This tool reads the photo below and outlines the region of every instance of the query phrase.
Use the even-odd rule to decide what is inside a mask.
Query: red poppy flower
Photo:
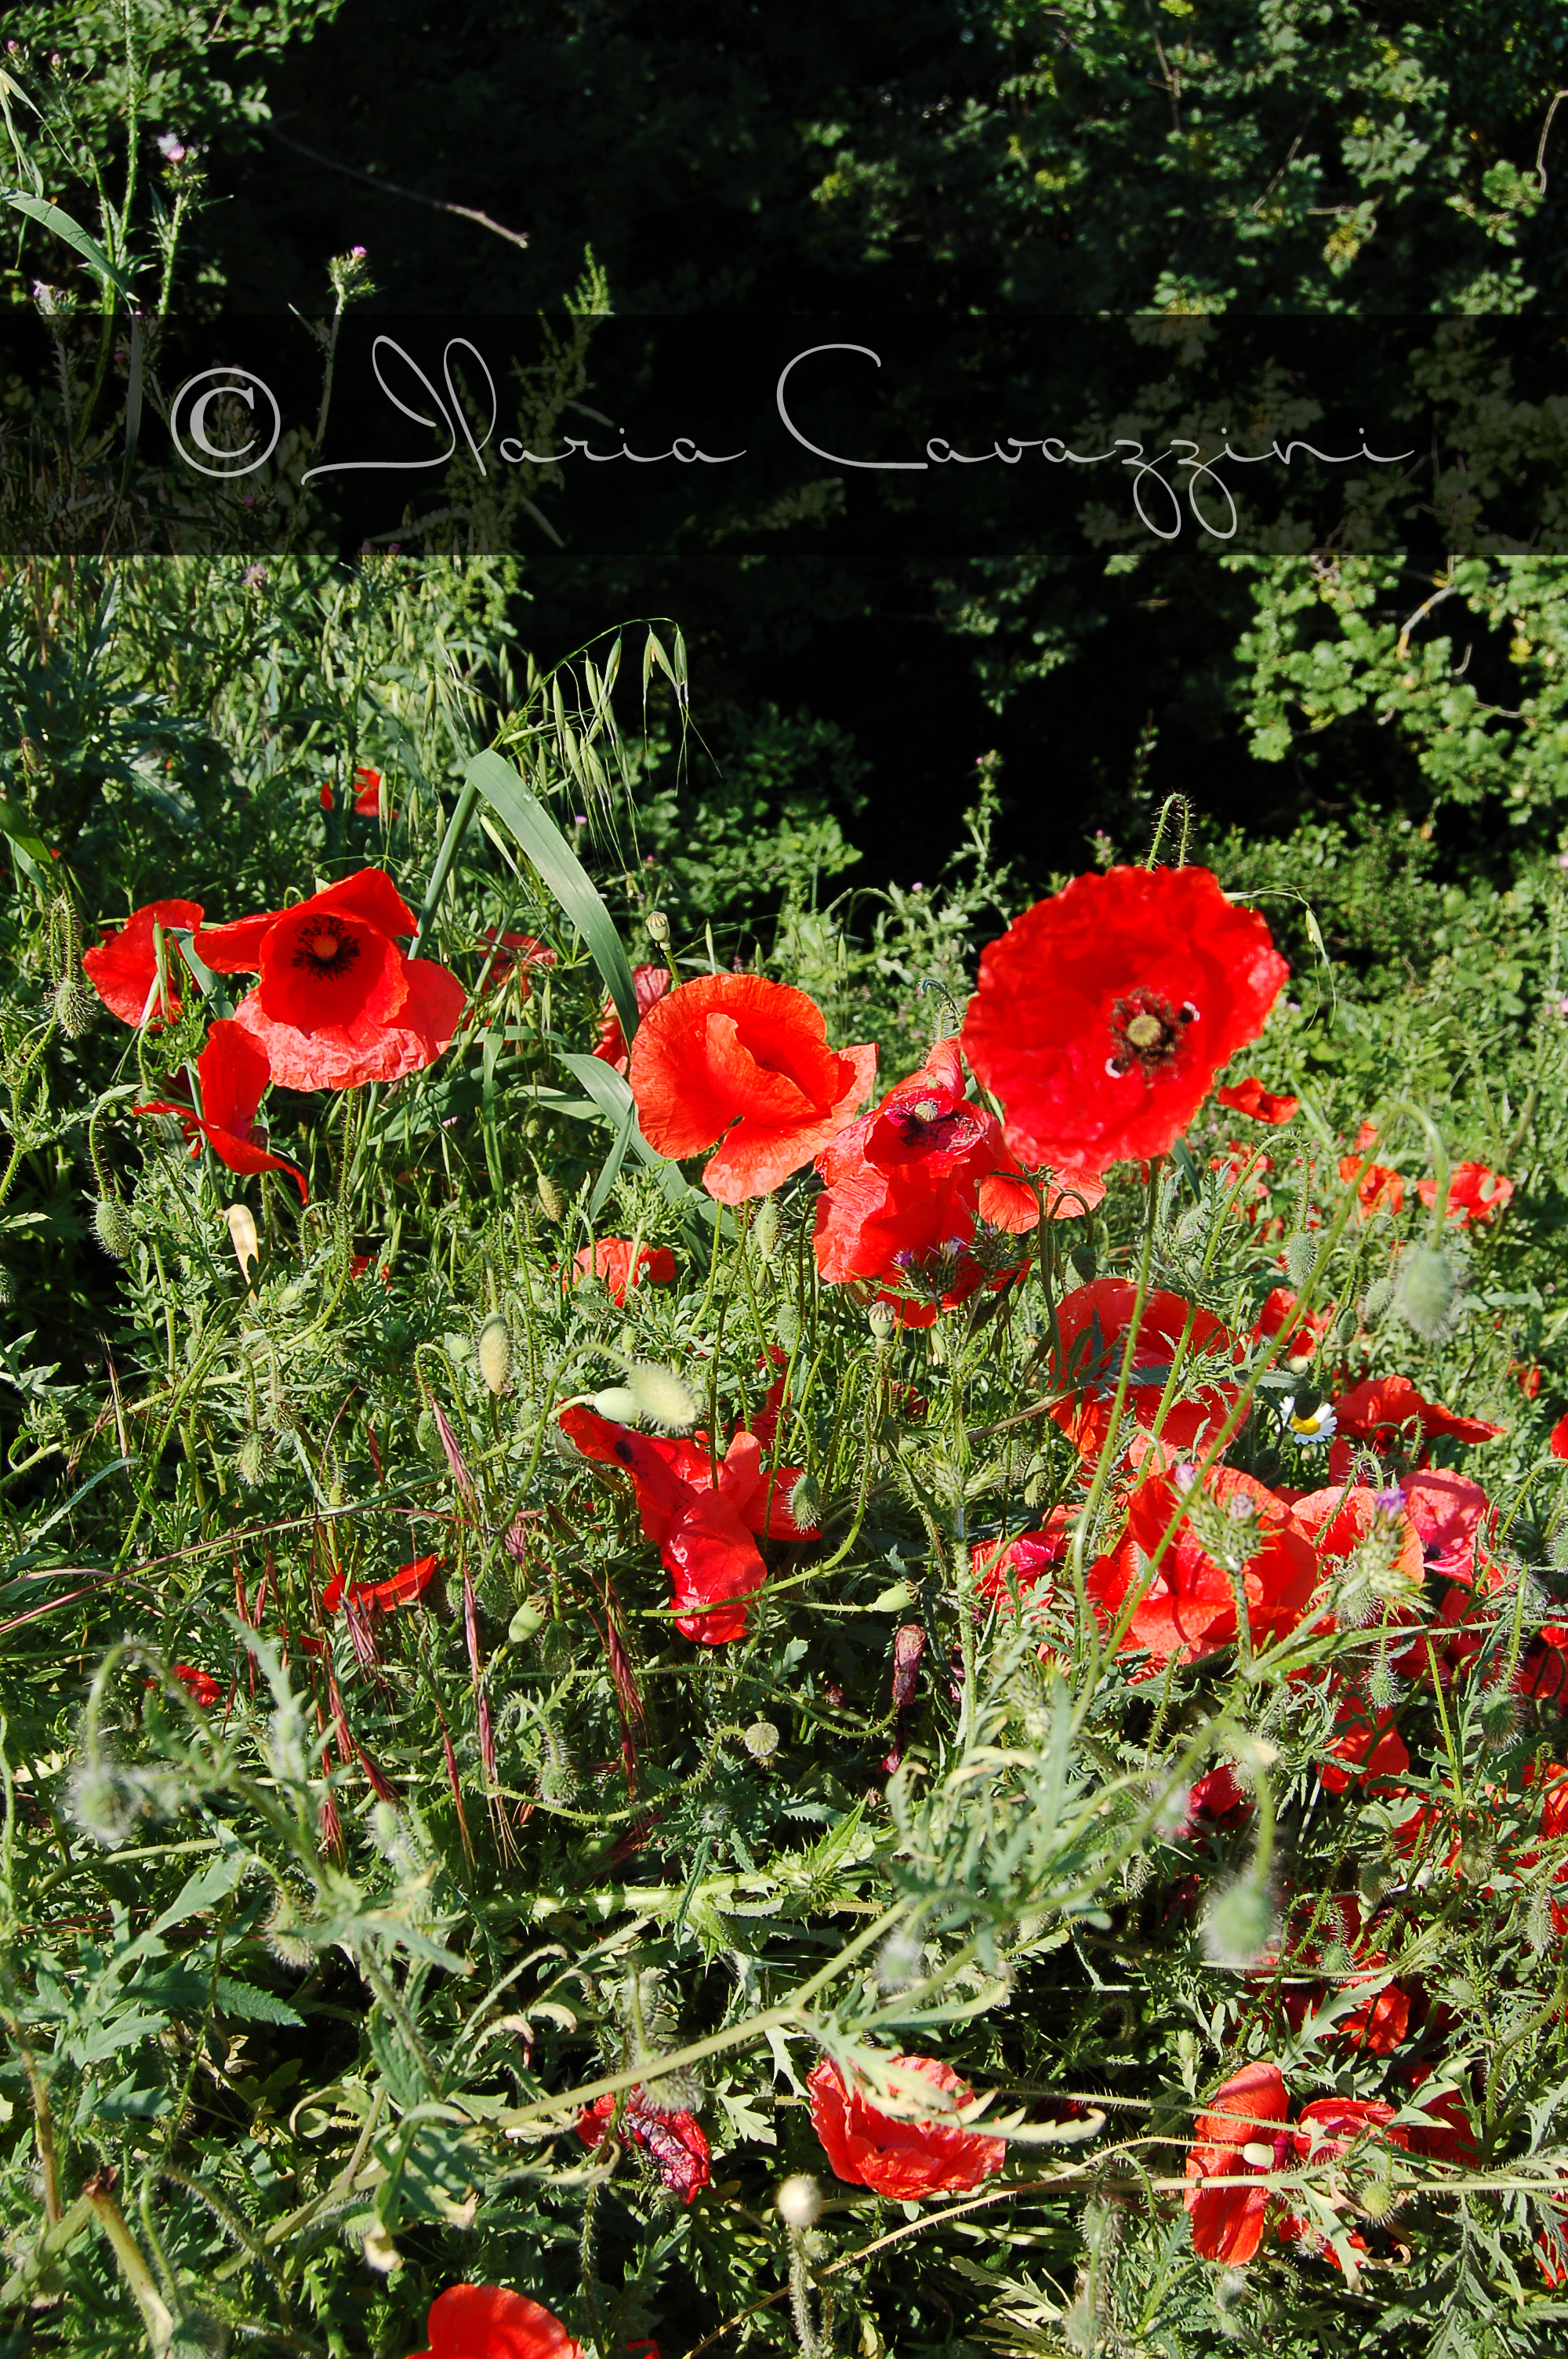
[[[1015,1586],[1022,1597],[1044,1586],[1048,1592],[1052,1569],[1065,1560],[1070,1539],[1068,1509],[1061,1505],[1051,1511],[1044,1528],[1017,1535],[1011,1538],[976,1544],[972,1550],[972,1565],[977,1580],[976,1596],[989,1603],[1008,1603]]]
[[[1408,2126],[1406,2132],[1410,2151],[1464,2168],[1472,2168],[1480,2160],[1480,2151],[1460,2093],[1454,2089],[1421,2101],[1421,2109],[1427,2118],[1426,2125]],[[1429,2067],[1413,2069],[1411,2077],[1418,2085],[1431,2077]]]
[[[817,1158],[816,1169],[827,1184],[817,1207],[814,1243],[820,1273],[832,1283],[860,1278],[913,1279],[922,1289],[912,1301],[892,1292],[908,1324],[929,1324],[939,1307],[967,1299],[985,1281],[988,1259],[971,1252],[978,1217],[1000,1232],[1022,1233],[1037,1225],[1039,1205],[1004,1144],[997,1118],[968,1100],[957,1043],[937,1042],[922,1069],[888,1093],[875,1112],[840,1131]],[[1088,1179],[1072,1199],[1054,1190],[1048,1207],[1054,1216],[1075,1213],[1104,1195],[1103,1182]],[[999,1265],[991,1276],[1010,1274]]]
[[[465,2284],[449,2287],[432,2303],[427,2319],[428,2347],[412,2359],[582,2359],[581,2348],[552,2313],[531,2299],[495,2286]]]
[[[658,1153],[680,1159],[722,1141],[703,1174],[707,1191],[719,1201],[732,1204],[769,1193],[794,1171],[811,1162],[844,1125],[873,1084],[876,1059],[875,1044],[862,1044],[838,1054],[827,1048],[823,1013],[804,993],[755,975],[730,973],[696,977],[657,1002],[644,1016],[633,1046],[628,1072],[643,1135]]]
[[[623,1306],[627,1288],[640,1284],[645,1279],[657,1284],[672,1284],[676,1277],[675,1256],[671,1248],[638,1246],[634,1270],[632,1265],[633,1241],[615,1237],[597,1240],[591,1252],[585,1246],[574,1256],[574,1266],[580,1279],[592,1273],[606,1288],[616,1306]]]
[[[612,1001],[605,1000],[599,1038],[590,1053],[611,1065],[619,1072],[625,1075],[630,1057],[620,1019]],[[669,969],[654,964],[637,964],[633,970],[634,998],[639,1023],[652,1006],[668,992],[672,979]]]
[[[202,906],[181,899],[165,899],[137,908],[99,945],[82,954],[81,967],[100,997],[121,1020],[139,1027],[146,1013],[149,1025],[178,1016],[181,1002],[176,986],[184,968],[171,944],[165,959],[170,991],[170,1006],[147,1009],[158,978],[153,930],[156,922],[166,929],[178,927],[195,932],[202,924]]]
[[[1422,1441],[1444,1436],[1467,1443],[1479,1443],[1503,1435],[1508,1429],[1483,1419],[1463,1417],[1424,1398],[1408,1376],[1393,1375],[1363,1381],[1334,1404],[1339,1435],[1367,1440],[1385,1449],[1399,1437],[1410,1441],[1412,1426]]]
[[[898,2119],[872,2104],[859,2087],[848,2088],[837,2064],[825,2057],[814,2067],[807,2082],[812,2122],[838,2179],[868,2187],[880,2195],[907,2201],[973,2189],[1001,2167],[1006,2158],[1005,2142],[940,2118]],[[889,2061],[919,2077],[957,2106],[968,2102],[972,2093],[949,2064],[934,2059],[899,2055]]]
[[[1540,1395],[1544,1371],[1539,1364],[1510,1361],[1507,1372],[1515,1377],[1525,1398],[1532,1400]]]
[[[1568,1460],[1568,1413],[1553,1426],[1548,1440],[1548,1447],[1552,1454],[1561,1459]]]
[[[1406,1506],[1421,1544],[1424,1571],[1432,1577],[1474,1587],[1478,1580],[1487,1583],[1495,1569],[1484,1545],[1482,1531],[1496,1523],[1496,1514],[1483,1486],[1448,1470],[1422,1469],[1408,1476],[1403,1484]]]
[[[1424,1573],[1420,1531],[1399,1490],[1379,1493],[1362,1484],[1332,1484],[1293,1500],[1292,1516],[1312,1540],[1325,1570],[1345,1562],[1376,1534],[1381,1544],[1379,1553],[1385,1593],[1397,1596],[1400,1589],[1417,1594]]]
[[[1386,2102],[1335,2098],[1314,2100],[1303,2108],[1290,2138],[1296,2162],[1317,2165],[1338,2160],[1368,2139],[1404,2148],[1410,2144],[1406,2131],[1390,2126],[1395,2109]],[[1307,2245],[1325,2259],[1341,2266],[1333,2244],[1310,2220],[1286,2212],[1279,2221],[1279,2234],[1284,2241]],[[1339,2181],[1317,2190],[1339,2209],[1347,2201]],[[1365,2250],[1365,2239],[1354,2230],[1347,2240],[1353,2247]]]
[[[225,1167],[241,1174],[273,1169],[287,1171],[297,1183],[303,1202],[308,1199],[304,1176],[293,1163],[270,1152],[257,1137],[255,1118],[260,1101],[271,1077],[266,1052],[235,1020],[216,1019],[195,1065],[201,1089],[202,1114],[177,1103],[158,1101],[135,1106],[135,1114],[175,1114],[180,1121],[195,1155],[204,1138]]]
[[[985,949],[963,1031],[964,1050],[978,1078],[1003,1103],[1008,1144],[1026,1164],[1100,1172],[1118,1160],[1162,1156],[1196,1114],[1220,1068],[1260,1031],[1288,973],[1260,915],[1229,903],[1211,873],[1201,867],[1152,871],[1121,867],[1076,878],[1059,895],[1037,904]]]
[[[520,1000],[531,997],[531,981],[526,970],[531,967],[555,966],[559,958],[556,949],[529,934],[506,932],[497,938],[494,929],[486,929],[481,939],[487,945],[494,945],[493,955],[483,988],[486,994],[509,982],[514,982]]]
[[[1358,1134],[1356,1152],[1339,1160],[1339,1178],[1357,1184],[1358,1217],[1365,1219],[1379,1212],[1385,1212],[1397,1218],[1403,1207],[1404,1180],[1395,1169],[1366,1159],[1365,1151],[1379,1135],[1371,1122],[1364,1122]]]
[[[1513,1692],[1562,1707],[1564,1696],[1568,1694],[1568,1625],[1544,1624],[1535,1632],[1518,1666],[1513,1681]]]
[[[418,1558],[379,1582],[345,1584],[339,1574],[322,1593],[322,1604],[327,1613],[337,1614],[346,1599],[348,1603],[364,1613],[389,1613],[421,1601],[443,1559],[434,1553]]]
[[[1465,1161],[1457,1166],[1450,1176],[1446,1205],[1446,1218],[1457,1221],[1461,1226],[1490,1222],[1506,1207],[1515,1190],[1511,1180],[1476,1161]],[[1420,1181],[1417,1191],[1423,1205],[1433,1209],[1436,1201],[1436,1181],[1433,1178]]]
[[[1186,1811],[1179,1832],[1187,1840],[1200,1834],[1234,1832],[1247,1823],[1255,1812],[1255,1800],[1239,1783],[1230,1765],[1222,1763],[1197,1779],[1188,1791]]]
[[[1396,1727],[1393,1711],[1376,1711],[1347,1687],[1337,1694],[1334,1736],[1317,1767],[1325,1788],[1336,1794],[1345,1792],[1353,1781],[1364,1787],[1369,1781],[1402,1778],[1410,1767],[1410,1753]]]
[[[703,1436],[688,1440],[644,1435],[616,1425],[584,1405],[562,1410],[558,1423],[578,1450],[596,1462],[623,1466],[633,1477],[645,1536],[656,1548],[671,1580],[677,1630],[691,1640],[708,1645],[727,1643],[746,1633],[746,1599],[762,1588],[766,1570],[756,1542],[761,1536],[799,1539],[817,1537],[816,1527],[796,1524],[786,1505],[801,1470],[763,1468],[760,1441],[752,1432],[738,1430],[719,1465],[717,1484]]]
[[[1131,1495],[1126,1534],[1113,1553],[1097,1561],[1086,1587],[1108,1625],[1119,1618],[1129,1596],[1140,1596],[1122,1638],[1124,1647],[1147,1649],[1155,1658],[1192,1660],[1237,1641],[1236,1582],[1241,1578],[1253,1643],[1267,1644],[1296,1626],[1317,1584],[1317,1554],[1286,1503],[1250,1475],[1217,1465],[1198,1488],[1188,1467],[1147,1474]],[[1150,1567],[1182,1506],[1186,1513],[1152,1571]]]
[[[1190,2216],[1193,2247],[1199,2256],[1238,2267],[1255,2256],[1261,2237],[1270,2190],[1254,2183],[1260,2174],[1283,2166],[1291,2152],[1291,2136],[1281,2130],[1288,2110],[1288,2093],[1281,2074],[1272,2063],[1253,2061],[1223,2082],[1207,2111],[1195,2124],[1195,2141],[1185,2158],[1185,2177],[1196,2180],[1222,2179],[1236,2185],[1190,2187],[1184,2201]]]
[[[1260,1344],[1283,1332],[1287,1337],[1282,1352],[1287,1364],[1309,1359],[1333,1326],[1336,1308],[1333,1304],[1319,1311],[1295,1314],[1299,1297],[1289,1288],[1276,1287],[1270,1290],[1250,1333],[1252,1342]]]
[[[1147,1295],[1136,1334],[1126,1407],[1140,1427],[1152,1430],[1178,1351],[1182,1353],[1182,1375],[1160,1428],[1162,1438],[1176,1450],[1198,1450],[1222,1428],[1237,1397],[1237,1386],[1216,1380],[1221,1368],[1239,1357],[1240,1349],[1216,1316],[1171,1292],[1156,1290]],[[1066,1294],[1058,1306],[1059,1355],[1053,1355],[1051,1383],[1069,1395],[1052,1408],[1050,1414],[1085,1456],[1097,1456],[1106,1439],[1137,1292],[1127,1280],[1096,1279]]]
[[[1292,1120],[1299,1110],[1299,1100],[1293,1095],[1271,1093],[1256,1076],[1249,1076],[1237,1084],[1220,1088],[1217,1094],[1220,1105],[1269,1125],[1281,1125]]]
[[[650,2100],[647,2091],[638,2086],[628,2093],[621,2119],[621,2132],[650,2153],[663,2185],[689,2205],[700,2189],[710,2182],[710,2149],[703,2129],[689,2110],[664,2110]],[[602,2096],[579,2117],[577,2133],[589,2147],[597,2146],[603,2137],[617,2101],[612,2095]]]
[[[1325,1984],[1296,1983],[1293,1978],[1304,1970],[1323,1965],[1325,1949],[1332,1945],[1350,1951],[1355,1972],[1339,1978],[1344,1990],[1366,1986],[1368,1995],[1353,2011],[1340,2017],[1327,2036],[1336,2044],[1359,2047],[1378,2055],[1390,2054],[1407,2036],[1411,2000],[1401,1984],[1386,1976],[1387,1956],[1364,1931],[1360,1904],[1353,1893],[1323,1899],[1305,1897],[1298,1905],[1285,1954],[1280,1962],[1290,1977],[1281,1994],[1282,2009],[1293,2030],[1298,2031],[1325,1996]],[[1298,1938],[1297,1924],[1311,1930],[1310,1940]]]
[[[267,1049],[274,1079],[290,1089],[313,1090],[394,1081],[432,1063],[448,1046],[462,1013],[465,994],[458,979],[438,963],[405,957],[395,938],[415,931],[416,919],[382,870],[366,868],[290,908],[202,930],[196,946],[209,965],[222,973],[257,972],[260,983],[241,1003],[234,1018]]]
[[[225,1692],[224,1685],[205,1671],[188,1665],[177,1664],[172,1667],[174,1677],[183,1684],[196,1704],[205,1710],[217,1703]]]

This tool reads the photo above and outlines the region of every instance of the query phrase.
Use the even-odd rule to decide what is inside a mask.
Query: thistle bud
[[[536,1176],[536,1194],[540,1210],[546,1222],[558,1223],[563,1219],[566,1209],[565,1200],[556,1183],[541,1170]]]
[[[130,1256],[133,1239],[131,1224],[124,1209],[115,1197],[105,1195],[97,1201],[94,1207],[93,1223],[96,1237],[103,1250],[113,1258],[124,1261]]]
[[[809,2174],[800,2173],[792,2176],[780,2184],[775,2196],[775,2205],[780,2216],[790,2228],[802,2230],[811,2227],[820,2216],[823,2206],[822,2191],[816,2180]]]
[[[492,1312],[485,1320],[480,1331],[477,1348],[478,1364],[482,1380],[492,1396],[500,1396],[507,1389],[512,1362],[512,1340],[506,1320],[500,1312]]]
[[[695,1424],[698,1412],[697,1399],[683,1380],[671,1370],[658,1364],[642,1363],[630,1369],[627,1381],[640,1413],[653,1423],[676,1430],[687,1430]]]
[[[1400,1256],[1396,1288],[1396,1304],[1400,1317],[1417,1336],[1427,1343],[1440,1342],[1452,1332],[1454,1304],[1457,1289],[1453,1265],[1439,1248],[1412,1245]]]

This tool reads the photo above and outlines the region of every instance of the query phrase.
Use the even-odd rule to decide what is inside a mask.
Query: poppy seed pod
[[[485,1320],[480,1331],[477,1347],[478,1365],[484,1384],[492,1396],[499,1396],[507,1388],[512,1361],[512,1340],[506,1321],[500,1312],[492,1312]]]
[[[698,1412],[698,1403],[688,1386],[673,1371],[658,1364],[645,1363],[634,1365],[628,1373],[627,1385],[641,1414],[654,1423],[673,1430],[687,1430],[695,1424]]]
[[[780,1740],[779,1731],[773,1723],[765,1720],[759,1720],[745,1730],[742,1741],[746,1750],[752,1759],[764,1766],[778,1751]]]
[[[810,2228],[819,2217],[823,2207],[823,2195],[818,2182],[810,2174],[799,2173],[791,2176],[780,2184],[775,2196],[776,2210],[788,2227],[797,2229]]]

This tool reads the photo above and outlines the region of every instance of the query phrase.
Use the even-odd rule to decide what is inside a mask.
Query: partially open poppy
[[[209,1709],[218,1702],[224,1693],[224,1685],[207,1672],[185,1664],[177,1664],[172,1667],[173,1675],[186,1689],[194,1702],[202,1709]]]
[[[255,1119],[262,1094],[272,1078],[266,1052],[237,1021],[216,1019],[195,1065],[200,1085],[203,1112],[199,1116],[191,1107],[175,1102],[157,1101],[134,1107],[135,1114],[174,1114],[181,1123],[195,1155],[204,1138],[225,1167],[243,1174],[275,1169],[287,1172],[297,1182],[303,1201],[308,1200],[305,1177],[294,1164],[268,1150],[257,1136]]]
[[[827,1047],[824,1014],[806,994],[755,975],[721,973],[697,977],[662,998],[645,1013],[633,1046],[628,1072],[643,1135],[657,1152],[678,1159],[719,1144],[704,1172],[704,1187],[719,1201],[732,1204],[769,1193],[794,1171],[811,1162],[844,1125],[873,1084],[876,1046],[865,1043],[838,1054]]]
[[[859,2087],[849,2088],[837,2064],[826,2057],[814,2067],[807,2082],[812,2122],[838,2179],[904,2201],[972,2189],[1002,2166],[1006,2157],[1005,2142],[939,2116],[901,2120],[873,2104]],[[971,2091],[949,2064],[935,2059],[899,2055],[888,2060],[930,2084],[956,2108],[969,2102]]]
[[[688,2205],[710,2179],[710,2151],[705,2133],[689,2110],[666,2110],[652,2102],[646,2090],[638,2086],[627,2093],[619,2129],[650,2155],[663,2185]],[[578,2135],[589,2147],[597,2146],[604,2136],[617,2102],[613,2095],[604,2095],[580,2115],[577,2125]]]
[[[421,1602],[443,1560],[437,1554],[427,1554],[398,1569],[392,1576],[374,1583],[345,1583],[339,1574],[322,1593],[322,1605],[328,1613],[336,1614],[345,1602],[364,1613],[388,1613]]]
[[[1223,2180],[1236,2184],[1190,2187],[1185,2198],[1194,2250],[1202,2257],[1238,2267],[1254,2257],[1261,2238],[1270,2191],[1256,2182],[1261,2173],[1282,2167],[1292,2152],[1290,2134],[1281,2132],[1289,2103],[1285,2082],[1276,2065],[1256,2060],[1227,2078],[1195,2125],[1195,2140],[1185,2158],[1185,2177],[1193,2180]]]
[[[1003,1104],[1008,1144],[1026,1164],[1100,1173],[1117,1160],[1162,1156],[1195,1115],[1224,1064],[1260,1030],[1288,973],[1261,917],[1227,900],[1211,872],[1200,867],[1161,870],[1118,867],[1076,878],[1062,893],[1036,904],[985,949],[963,1032],[964,1051],[981,1082]]]
[[[1299,1110],[1300,1101],[1292,1095],[1270,1093],[1257,1076],[1248,1076],[1238,1084],[1220,1088],[1217,1093],[1218,1104],[1269,1125],[1281,1125],[1292,1121]]]
[[[164,899],[137,908],[100,944],[82,954],[82,969],[101,999],[123,1021],[133,1026],[158,1024],[178,1017],[181,1003],[177,985],[183,974],[183,964],[170,945],[164,965],[168,981],[168,1004],[166,1007],[155,995],[158,972],[154,939],[154,924],[195,931],[202,924],[203,906],[181,899]]]
[[[1145,1648],[1158,1659],[1191,1660],[1237,1641],[1237,1590],[1239,1585],[1246,1599],[1249,1633],[1255,1645],[1279,1639],[1298,1624],[1317,1583],[1317,1559],[1312,1544],[1286,1503],[1250,1475],[1216,1465],[1199,1486],[1189,1469],[1147,1473],[1131,1495],[1126,1534],[1117,1549],[1092,1567],[1087,1585],[1105,1621],[1115,1622],[1130,1597],[1138,1598],[1120,1642],[1129,1648]]]
[[[411,2359],[582,2359],[581,2347],[551,2312],[529,2298],[495,2286],[462,2284],[448,2288],[432,2304],[427,2318],[428,2347]]]
[[[466,995],[459,979],[436,962],[405,957],[395,937],[414,932],[417,920],[382,870],[368,867],[294,907],[200,931],[197,951],[215,972],[257,972],[260,982],[237,1008],[235,1020],[265,1048],[275,1081],[295,1089],[341,1088],[396,1080],[434,1061],[449,1044],[462,1013]]]
[[[1133,1346],[1126,1412],[1141,1427],[1152,1430],[1158,1419],[1161,1438],[1176,1450],[1199,1449],[1223,1428],[1237,1397],[1238,1386],[1222,1380],[1240,1356],[1240,1348],[1216,1316],[1173,1293],[1157,1289],[1145,1297]],[[1085,1455],[1097,1455],[1106,1439],[1136,1299],[1136,1288],[1124,1279],[1096,1279],[1065,1294],[1057,1307],[1059,1351],[1053,1353],[1050,1379],[1066,1395],[1049,1414]],[[1179,1353],[1182,1365],[1168,1404],[1163,1397]]]
[[[1463,1226],[1491,1222],[1507,1205],[1514,1191],[1513,1181],[1476,1160],[1460,1163],[1450,1175],[1445,1208],[1446,1217]],[[1436,1181],[1430,1179],[1420,1181],[1417,1191],[1422,1204],[1431,1210],[1436,1202]]]
[[[1503,1435],[1508,1429],[1484,1419],[1461,1416],[1421,1396],[1412,1381],[1400,1374],[1365,1380],[1334,1403],[1340,1436],[1365,1440],[1384,1450],[1398,1441],[1409,1443],[1444,1437],[1468,1443],[1479,1443]]]
[[[819,1270],[831,1282],[876,1277],[903,1282],[938,1259],[951,1283],[928,1287],[904,1309],[905,1323],[930,1323],[939,1301],[957,1301],[979,1288],[988,1272],[971,1250],[978,1218],[1000,1232],[1022,1233],[1035,1226],[1040,1208],[1004,1142],[997,1118],[968,1100],[957,1043],[946,1039],[934,1046],[924,1067],[888,1093],[874,1113],[848,1125],[826,1146],[816,1165],[827,1186],[817,1204],[814,1242]],[[1070,1200],[1054,1190],[1047,1208],[1055,1215],[1076,1212],[1103,1196],[1103,1183],[1089,1179]]]
[[[579,1279],[591,1274],[604,1285],[617,1307],[623,1306],[627,1290],[646,1281],[665,1285],[675,1282],[676,1266],[673,1251],[667,1247],[638,1246],[633,1266],[633,1241],[621,1238],[597,1239],[591,1251],[584,1246],[574,1256],[574,1266]]]
[[[698,1644],[716,1645],[741,1637],[746,1630],[746,1600],[762,1586],[766,1571],[756,1538],[815,1538],[816,1527],[796,1524],[787,1505],[800,1470],[763,1468],[761,1443],[750,1430],[736,1431],[715,1477],[703,1436],[688,1440],[643,1434],[613,1423],[585,1405],[561,1411],[560,1428],[585,1457],[624,1468],[633,1477],[645,1537],[656,1547],[671,1580],[676,1629]]]

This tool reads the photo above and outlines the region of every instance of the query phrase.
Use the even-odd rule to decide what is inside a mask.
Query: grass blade
[[[608,988],[628,1045],[636,1032],[638,1017],[631,965],[618,932],[602,898],[549,813],[527,788],[518,772],[498,754],[489,750],[475,756],[465,767],[465,784],[483,798],[514,837],[586,944]]]

